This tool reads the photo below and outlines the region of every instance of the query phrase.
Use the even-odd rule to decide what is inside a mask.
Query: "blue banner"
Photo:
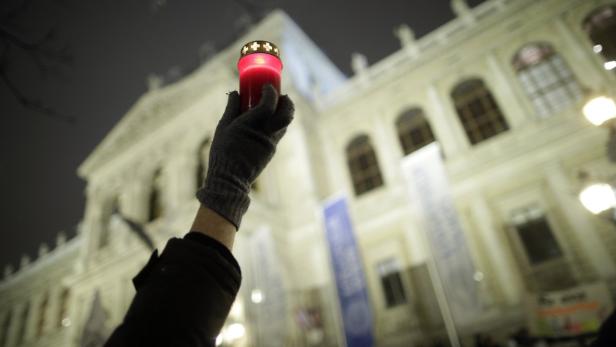
[[[357,246],[350,217],[348,211],[346,200],[343,196],[342,198],[331,200],[324,205],[324,212],[325,230],[330,252],[338,294],[347,347],[373,347],[372,316],[361,259]]]

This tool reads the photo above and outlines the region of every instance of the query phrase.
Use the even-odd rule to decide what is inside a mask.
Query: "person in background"
[[[156,250],[145,266],[133,280],[137,292],[123,321],[115,330],[105,344],[106,347],[169,346],[213,346],[234,301],[241,282],[241,270],[231,252],[237,230],[250,202],[249,196],[250,187],[274,155],[276,147],[293,118],[294,106],[288,95],[279,96],[271,84],[263,87],[260,103],[254,108],[241,114],[239,95],[236,91],[229,93],[227,106],[217,126],[210,150],[208,171],[203,185],[196,194],[201,204],[190,231],[182,238],[171,238],[160,256]]]

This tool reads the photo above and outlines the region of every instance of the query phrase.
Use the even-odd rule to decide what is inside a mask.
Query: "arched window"
[[[360,195],[383,185],[383,181],[376,155],[369,138],[367,135],[359,135],[352,140],[348,145],[346,149],[347,163],[349,168],[353,183],[354,190],[356,195]]]
[[[39,313],[37,328],[36,337],[40,337],[43,335],[45,327],[46,322],[46,318],[49,300],[49,292],[46,292],[44,297],[40,304],[39,310],[38,315]]]
[[[154,221],[163,215],[163,209],[161,192],[162,182],[161,183],[162,177],[160,169],[155,172],[153,176],[151,189],[149,199],[149,207],[148,222]]]
[[[530,98],[536,110],[541,117],[545,117],[553,113],[570,105],[582,97],[582,91],[570,69],[560,56],[553,50],[552,46],[546,43],[533,43],[523,46],[513,57],[512,64],[523,87]]]
[[[61,293],[60,296],[60,304],[58,312],[58,316],[57,325],[59,327],[68,326],[68,308],[70,292],[68,288],[63,288]]]
[[[403,112],[396,120],[396,127],[399,140],[403,149],[404,154],[407,155],[434,141],[435,141],[433,133],[427,120],[424,115],[423,110],[419,108],[412,108]]]
[[[616,69],[616,5],[606,5],[593,11],[587,16],[583,22],[583,28],[594,45],[593,48],[594,52],[602,55],[605,60],[604,66],[606,70],[612,70]]]
[[[481,79],[471,79],[459,83],[453,90],[451,94],[456,110],[471,144],[476,144],[509,129],[508,125],[494,98]]]
[[[211,143],[209,137],[203,141],[199,147],[197,154],[197,174],[196,178],[197,182],[197,187],[201,187],[203,185],[207,172],[209,157],[209,152]]]

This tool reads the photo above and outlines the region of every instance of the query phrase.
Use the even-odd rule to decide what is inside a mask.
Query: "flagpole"
[[[441,312],[449,340],[452,347],[461,347],[458,334],[455,326],[455,322],[444,289],[435,261],[432,248],[427,239],[425,228],[422,227],[420,232],[423,245],[427,252],[428,253],[427,260],[428,273],[436,295],[438,305]]]

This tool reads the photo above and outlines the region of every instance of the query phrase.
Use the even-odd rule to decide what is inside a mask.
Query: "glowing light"
[[[600,96],[592,99],[585,104],[583,108],[583,112],[588,121],[597,126],[601,125],[607,121],[616,118],[616,104],[613,99],[604,96]]]
[[[243,309],[243,305],[241,301],[242,300],[237,299],[236,300],[232,306],[230,312],[230,316],[237,319],[240,319],[243,315],[244,310]]]
[[[602,52],[603,48],[601,44],[597,44],[593,46],[593,50],[595,53],[599,53]]]
[[[594,184],[587,187],[579,193],[579,199],[583,206],[593,214],[598,214],[612,208],[616,207],[616,196],[613,189],[609,184],[600,183],[598,184]]]
[[[604,63],[604,68],[609,71],[614,69],[615,67],[616,69],[616,61],[612,60],[613,61],[608,61]]]
[[[264,58],[260,56],[259,56],[255,57],[255,58],[253,62],[256,64],[265,64],[266,62]]]
[[[237,340],[245,336],[245,328],[243,324],[239,323],[233,323],[226,327],[223,331],[223,337],[224,341],[228,343],[232,343]]]
[[[215,344],[216,346],[220,346],[221,345],[223,341],[223,337],[222,334],[220,334],[216,337]]]
[[[251,300],[253,303],[258,304],[262,302],[264,298],[262,291],[258,289],[254,289],[251,293]]]

